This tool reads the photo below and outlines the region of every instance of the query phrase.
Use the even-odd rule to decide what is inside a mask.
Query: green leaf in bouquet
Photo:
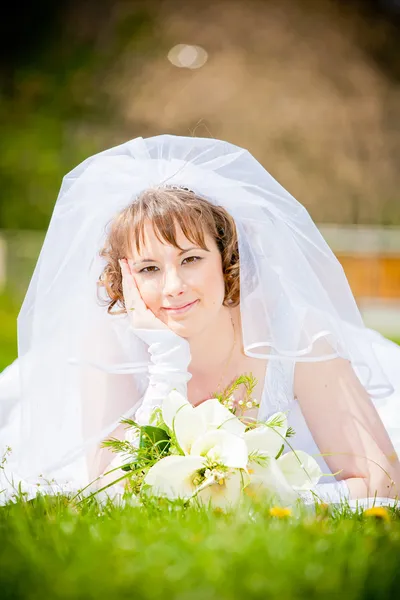
[[[284,450],[284,445],[283,443],[278,453],[275,458],[277,460],[282,454]]]
[[[162,411],[161,407],[156,406],[153,410],[153,411],[150,416],[149,424],[153,426],[158,428],[163,429],[169,433],[169,429],[167,425],[165,423],[163,418]]]
[[[138,430],[140,429],[140,425],[137,424],[134,420],[127,418],[122,418],[120,421],[121,424],[125,424],[134,429]]]
[[[295,430],[291,427],[289,427],[286,433],[286,437],[289,438],[294,436],[295,434]]]
[[[168,453],[171,442],[171,438],[168,432],[161,428],[149,425],[141,426],[140,435],[139,448],[143,450],[148,450],[151,455],[154,449],[159,456],[161,456]]]
[[[126,464],[122,466],[121,467],[122,470],[126,472],[134,470],[135,463],[133,461],[132,463]]]

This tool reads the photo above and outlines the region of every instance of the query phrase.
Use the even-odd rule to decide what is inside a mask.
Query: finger
[[[128,264],[127,259],[122,259],[119,261],[123,278],[125,285],[130,288],[134,286],[134,283],[132,275]]]
[[[126,259],[127,268],[128,268],[132,278],[134,284],[137,289],[138,289],[137,283],[135,277],[135,275],[133,267],[133,260],[131,259]]]
[[[130,259],[125,258],[123,261],[126,267],[126,269],[129,274],[129,275],[133,276],[132,266],[131,263]]]
[[[131,259],[127,259],[127,262],[131,273],[132,279],[133,284],[137,292],[138,297],[143,304],[143,308],[148,309],[148,308],[141,295],[135,276],[133,266],[133,260]]]
[[[123,276],[123,286],[124,296],[126,299],[126,306],[127,310],[136,309],[134,310],[142,309],[146,308],[140,295],[136,282],[132,273],[131,267],[127,259],[121,259],[121,269]]]
[[[122,288],[125,306],[127,310],[131,309],[135,303],[134,288],[131,275],[128,269],[125,259],[118,260],[120,266],[122,277]]]
[[[127,259],[124,258],[124,259],[119,260],[119,262],[121,269],[123,275],[129,280],[131,279],[132,275]]]
[[[130,277],[127,271],[127,268],[125,262],[124,264],[124,260],[120,260],[119,263],[121,269],[122,279],[122,283],[123,293],[125,301],[129,301],[128,300],[132,294],[131,293],[131,289],[132,285],[130,281]]]

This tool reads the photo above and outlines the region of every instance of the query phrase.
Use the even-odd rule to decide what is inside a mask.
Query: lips
[[[188,303],[185,304],[178,307],[163,307],[164,310],[170,312],[168,313],[176,314],[180,314],[185,312],[195,305],[198,301],[199,300],[195,300],[195,301]]]

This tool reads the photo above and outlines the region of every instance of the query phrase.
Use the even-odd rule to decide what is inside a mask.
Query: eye
[[[153,273],[157,271],[155,270],[159,270],[158,267],[154,266],[149,266],[140,270],[139,273]]]
[[[196,256],[190,256],[192,257],[188,257],[183,260],[182,263],[183,264],[184,264],[186,260],[189,263],[194,263],[199,261],[202,260],[202,257]]]

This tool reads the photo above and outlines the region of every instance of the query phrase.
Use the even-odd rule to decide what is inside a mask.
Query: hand
[[[123,259],[119,261],[121,270],[124,301],[128,316],[131,324],[134,329],[148,329],[152,330],[169,329],[161,320],[157,318],[151,310],[145,304],[141,296],[129,263],[128,259]]]

